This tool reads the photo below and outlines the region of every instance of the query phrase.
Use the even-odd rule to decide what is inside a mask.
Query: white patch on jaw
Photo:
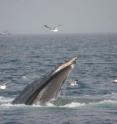
[[[59,67],[58,69],[53,72],[55,73],[61,70],[62,68]]]
[[[71,66],[72,69],[75,67],[73,63]]]

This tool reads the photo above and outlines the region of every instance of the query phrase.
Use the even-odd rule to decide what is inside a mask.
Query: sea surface
[[[49,35],[18,35],[0,36],[0,84],[7,83],[7,88],[4,90],[0,90],[0,124],[117,124],[117,84],[112,81],[117,79],[117,34],[54,34]],[[26,85],[43,76],[55,68],[55,66],[77,55],[78,59],[76,65],[69,78],[74,80],[77,79],[79,80],[78,86],[70,86],[66,81],[61,89],[60,93],[55,101],[49,102],[45,106],[37,105],[25,105],[21,104],[17,105],[12,105],[11,102],[23,89]]]

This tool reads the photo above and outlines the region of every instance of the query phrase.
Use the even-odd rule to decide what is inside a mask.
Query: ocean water
[[[8,86],[6,90],[0,90],[0,124],[117,124],[117,83],[112,83],[113,80],[117,79],[117,35],[115,34],[68,34],[56,35],[18,35],[4,36],[0,36],[0,84],[7,82]],[[75,68],[69,77],[69,79],[78,79],[79,83],[77,87],[69,86],[67,82],[65,82],[57,99],[54,101],[48,103],[44,106],[36,105],[27,106],[29,105],[12,105],[11,102],[22,90],[26,85],[39,78],[50,71],[58,64],[62,63],[66,60],[77,55],[78,59]]]

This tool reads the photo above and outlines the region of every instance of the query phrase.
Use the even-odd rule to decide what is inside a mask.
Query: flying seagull
[[[67,80],[67,81],[70,85],[71,86],[78,86],[78,80],[69,80],[71,79]]]
[[[117,83],[117,79],[111,81],[114,83]]]
[[[58,25],[54,27],[50,27],[46,25],[43,26],[53,32],[58,32],[59,31],[58,28],[59,27],[63,25]]]

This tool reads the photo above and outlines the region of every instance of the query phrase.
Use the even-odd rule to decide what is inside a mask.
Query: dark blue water
[[[6,90],[0,90],[0,124],[62,124],[117,124],[117,83],[112,83],[112,79],[113,80],[117,79],[117,34],[107,34],[89,35],[87,34],[83,35],[72,34],[68,35],[22,35],[6,36],[0,37],[0,84],[8,82],[8,86]],[[15,105],[9,104],[20,92],[25,86],[38,78],[42,77],[45,74],[53,69],[57,64],[62,63],[66,60],[77,55],[78,57],[77,63],[74,70],[70,75],[69,79],[79,79],[79,85],[74,87],[70,86],[66,83],[62,88],[60,94],[56,100],[52,102],[47,104],[47,106],[34,105],[30,106],[22,105]]]

